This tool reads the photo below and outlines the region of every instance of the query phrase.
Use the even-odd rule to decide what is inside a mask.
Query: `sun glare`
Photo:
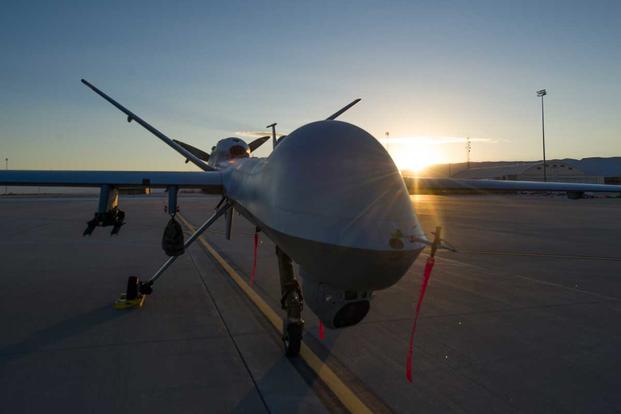
[[[400,142],[389,145],[387,149],[399,170],[404,171],[406,170],[418,173],[430,166],[442,162],[442,158],[436,146],[421,142],[414,141],[410,142]]]

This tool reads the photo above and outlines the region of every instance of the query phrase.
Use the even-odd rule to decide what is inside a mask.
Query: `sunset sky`
[[[535,91],[546,87],[546,127],[548,158],[621,155],[621,2],[453,2],[437,1],[221,2],[210,6],[207,2],[56,2],[4,2],[0,22],[2,61],[0,69],[0,158],[8,157],[12,169],[81,169],[176,170],[197,169],[136,124],[127,124],[121,113],[79,83],[83,76],[171,137],[208,150],[220,138],[260,129],[276,121],[281,132],[289,132],[304,123],[324,118],[358,96],[364,100],[340,118],[362,127],[381,140],[390,131],[390,149],[397,157],[445,162],[465,161],[464,136],[472,137],[472,160],[535,160],[541,158],[541,108]],[[257,153],[269,155],[269,144]]]

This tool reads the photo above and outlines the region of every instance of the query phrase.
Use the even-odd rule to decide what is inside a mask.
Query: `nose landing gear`
[[[294,275],[291,258],[288,256],[277,246],[276,251],[279,267],[280,280],[282,297],[281,298],[281,307],[286,311],[286,316],[283,320],[283,334],[282,338],[285,349],[286,355],[290,357],[297,356],[300,351],[303,334],[304,322],[302,318],[303,302],[303,297],[299,284]]]
[[[287,356],[297,356],[300,351],[303,333],[304,321],[302,318],[303,300],[301,291],[298,282],[294,279],[287,288],[287,291],[281,299],[282,308],[286,311],[286,317],[283,321],[283,342]]]

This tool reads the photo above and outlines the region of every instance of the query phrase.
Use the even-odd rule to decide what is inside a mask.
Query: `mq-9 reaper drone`
[[[118,233],[126,216],[118,207],[118,189],[127,187],[166,188],[168,195],[167,213],[171,216],[164,233],[163,246],[170,257],[148,281],[141,281],[134,277],[129,277],[126,298],[131,299],[152,293],[155,282],[185,249],[223,215],[226,219],[226,236],[230,238],[233,209],[237,211],[275,243],[278,263],[283,308],[286,314],[283,329],[283,339],[288,356],[299,353],[303,329],[302,309],[304,301],[327,328],[341,328],[357,324],[368,314],[372,292],[392,286],[403,276],[426,246],[433,244],[434,250],[442,243],[438,231],[432,244],[418,222],[409,194],[419,188],[436,190],[469,189],[486,190],[567,191],[573,194],[588,191],[621,191],[621,186],[563,183],[520,182],[485,180],[421,179],[406,183],[386,150],[372,135],[357,126],[335,119],[361,99],[355,100],[326,119],[309,123],[278,139],[272,123],[273,152],[266,158],[251,157],[251,153],[271,137],[266,136],[249,143],[234,137],[221,139],[210,154],[183,142],[170,138],[85,80],[81,81],[125,114],[129,122],[135,121],[200,168],[200,172],[74,171],[0,171],[0,184],[16,186],[55,186],[100,187],[99,207],[83,234],[89,234],[99,226],[113,226],[112,234]],[[180,225],[175,220],[178,190],[184,188],[193,188],[223,196],[215,211],[185,242]],[[303,292],[295,276],[293,262],[299,266],[299,274],[304,279]]]

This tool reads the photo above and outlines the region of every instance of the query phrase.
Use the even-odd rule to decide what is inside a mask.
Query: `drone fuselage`
[[[301,127],[284,139],[267,158],[239,158],[223,172],[223,183],[225,194],[238,211],[264,232],[299,265],[305,288],[312,291],[310,296],[317,296],[315,307],[307,292],[306,299],[320,317],[322,312],[316,308],[336,300],[333,313],[350,301],[369,300],[372,291],[386,288],[396,283],[406,272],[424,247],[425,236],[419,224],[402,177],[391,158],[378,141],[365,131],[351,124],[339,121],[318,121]],[[335,326],[331,317],[326,317],[325,324]]]

